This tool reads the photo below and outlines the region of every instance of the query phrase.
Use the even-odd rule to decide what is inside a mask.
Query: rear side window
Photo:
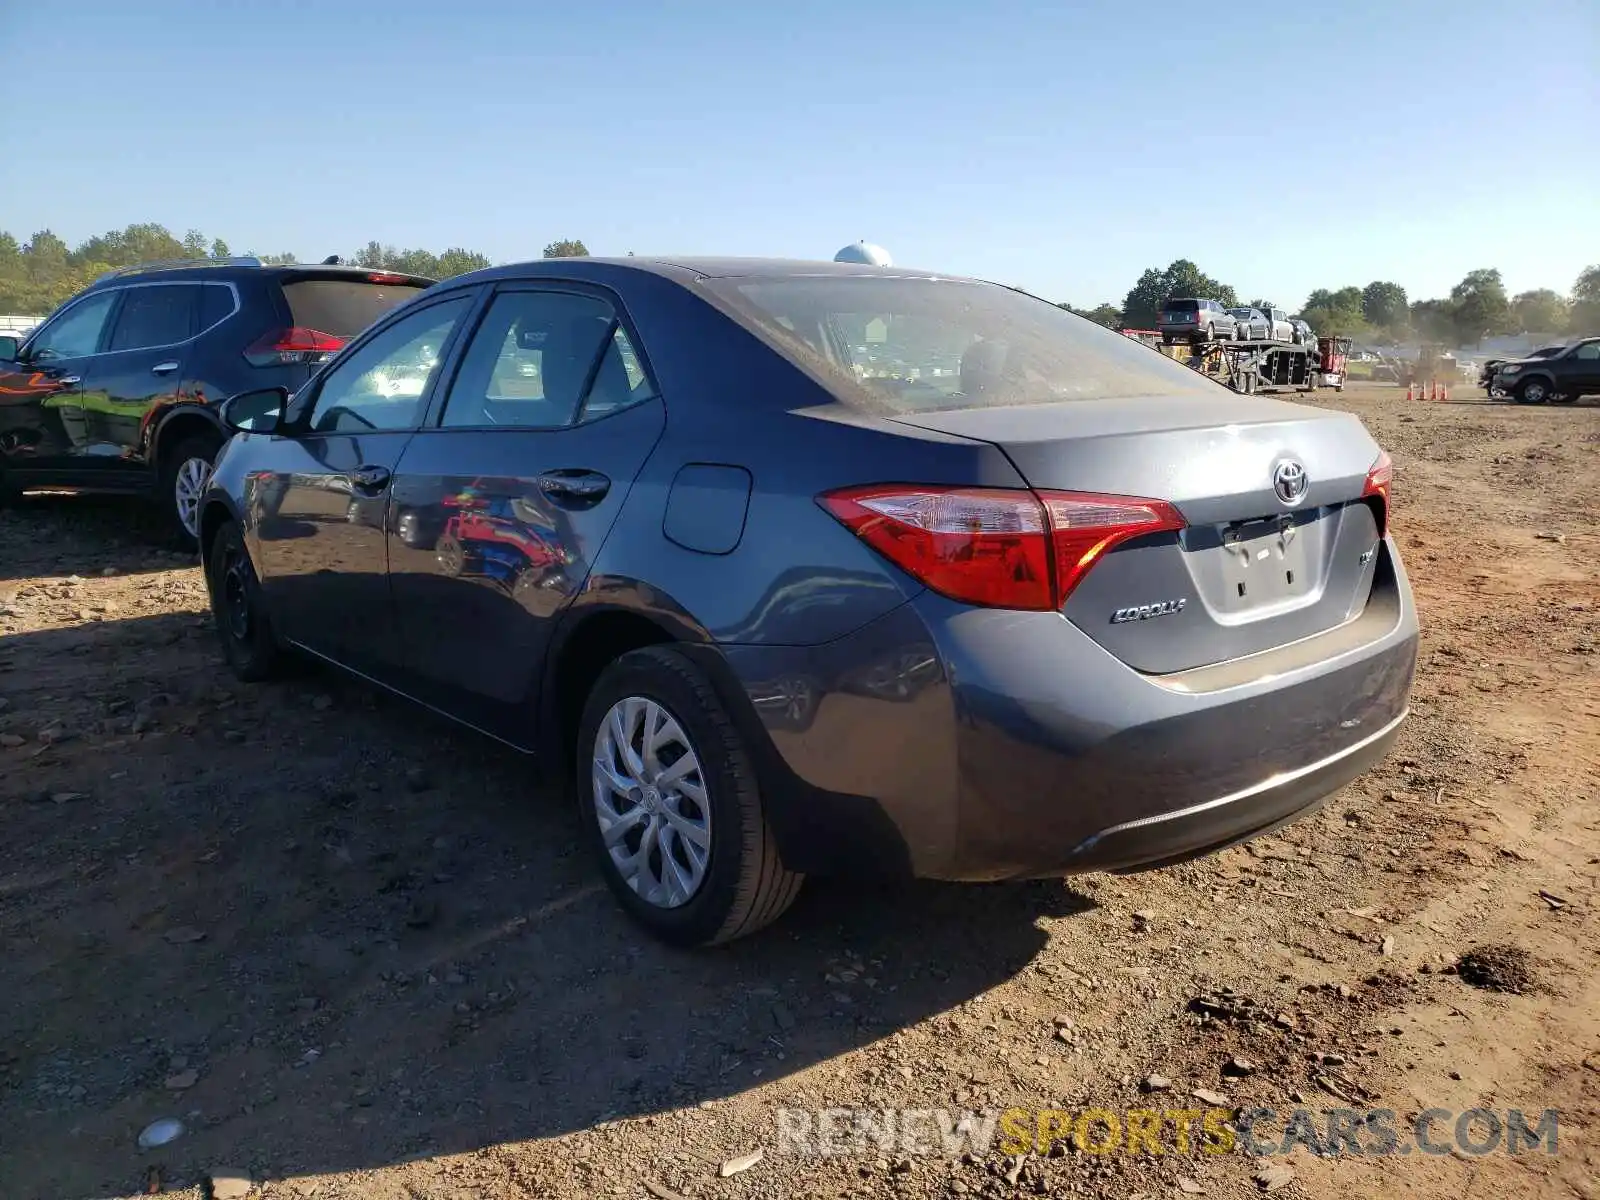
[[[392,309],[420,294],[423,288],[415,285],[373,283],[358,279],[311,279],[285,283],[283,293],[289,307],[293,326],[317,331],[345,340],[351,339]]]
[[[444,427],[507,427],[553,429],[571,426],[584,417],[596,417],[650,397],[653,393],[611,306],[596,297],[562,292],[525,291],[499,294],[492,302],[466,352],[446,402],[441,422]]]
[[[843,402],[890,415],[1162,394],[1214,397],[1219,385],[1136,341],[1037,299],[996,285],[964,281],[883,276],[706,279],[702,284],[737,316],[818,377]]]
[[[186,341],[194,332],[195,307],[200,289],[191,284],[169,284],[126,288],[108,348],[115,351],[162,347]]]
[[[197,332],[205,332],[231,315],[235,308],[234,293],[228,286],[217,284],[208,284],[199,287],[199,312],[196,328]]]

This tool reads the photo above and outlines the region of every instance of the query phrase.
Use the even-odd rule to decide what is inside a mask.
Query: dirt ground
[[[714,953],[676,953],[641,939],[596,884],[568,804],[533,795],[516,755],[354,684],[316,672],[286,684],[243,688],[222,672],[198,574],[115,502],[33,499],[0,514],[0,1192],[8,1200],[144,1194],[229,1195],[228,1168],[270,1197],[379,1198],[623,1197],[1250,1196],[1262,1161],[1240,1153],[1109,1154],[805,1157],[777,1145],[777,1107],[1145,1107],[1153,1085],[1184,1108],[1194,1088],[1270,1108],[1559,1109],[1559,1153],[1368,1157],[1292,1154],[1284,1197],[1600,1197],[1600,407],[1421,402],[1372,386],[1317,400],[1359,412],[1396,460],[1394,525],[1416,589],[1425,631],[1413,716],[1394,755],[1306,820],[1243,848],[1160,873],[1003,887],[811,885],[790,915],[763,935]],[[1502,947],[1512,992],[1455,962],[1475,949]],[[162,1116],[182,1120],[182,1137],[141,1151],[138,1132]],[[727,1179],[718,1165],[760,1148],[764,1158]]]

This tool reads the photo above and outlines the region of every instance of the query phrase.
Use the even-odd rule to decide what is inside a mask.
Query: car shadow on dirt
[[[196,562],[193,554],[178,552],[174,535],[153,507],[138,497],[121,495],[28,494],[6,498],[0,509],[0,582],[30,578],[98,575],[108,568],[121,575],[167,570]]]
[[[979,996],[1027,967],[1048,939],[1041,920],[1087,910],[1092,903],[1060,882],[981,887],[813,882],[789,916],[760,935],[711,952],[675,952],[643,937],[612,902],[579,840],[575,804],[532,792],[522,756],[365,687],[316,671],[289,683],[244,687],[224,675],[207,621],[188,611],[8,637],[0,725],[24,743],[0,750],[0,941],[12,948],[0,1003],[0,1113],[16,1195],[135,1191],[155,1162],[171,1185],[225,1161],[269,1177],[344,1171],[587,1129],[603,1120],[692,1106],[811,1068]],[[184,1137],[154,1152],[136,1148],[137,1131],[164,1115],[185,1121]],[[35,730],[53,720],[65,733],[42,743]]]

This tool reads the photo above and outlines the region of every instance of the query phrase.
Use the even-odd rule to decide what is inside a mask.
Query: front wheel
[[[651,646],[622,656],[605,669],[587,699],[579,732],[577,790],[583,817],[605,880],[624,910],[658,938],[683,947],[723,943],[756,931],[780,916],[796,898],[804,877],[785,868],[765,816],[760,784],[751,754],[706,675],[677,649]]]
[[[200,505],[212,472],[214,461],[222,445],[221,436],[200,434],[184,439],[168,453],[163,454],[158,499],[180,548],[192,551],[198,547]]]
[[[256,682],[281,674],[284,664],[283,653],[277,643],[263,604],[260,587],[238,525],[229,519],[212,539],[206,564],[206,579],[212,611],[225,659],[236,677],[244,682]]]
[[[1514,397],[1517,403],[1528,405],[1545,404],[1550,398],[1550,389],[1542,380],[1534,379],[1530,379],[1520,382],[1514,392]]]

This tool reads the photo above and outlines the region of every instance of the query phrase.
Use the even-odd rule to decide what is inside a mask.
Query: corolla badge
[[[1187,602],[1184,598],[1143,605],[1120,608],[1114,611],[1110,619],[1111,624],[1147,620],[1157,617],[1176,614],[1184,610]]]
[[[1274,468],[1272,478],[1274,489],[1277,496],[1284,505],[1292,507],[1301,502],[1307,494],[1309,481],[1305,469],[1301,463],[1293,459],[1286,458],[1278,462]]]

